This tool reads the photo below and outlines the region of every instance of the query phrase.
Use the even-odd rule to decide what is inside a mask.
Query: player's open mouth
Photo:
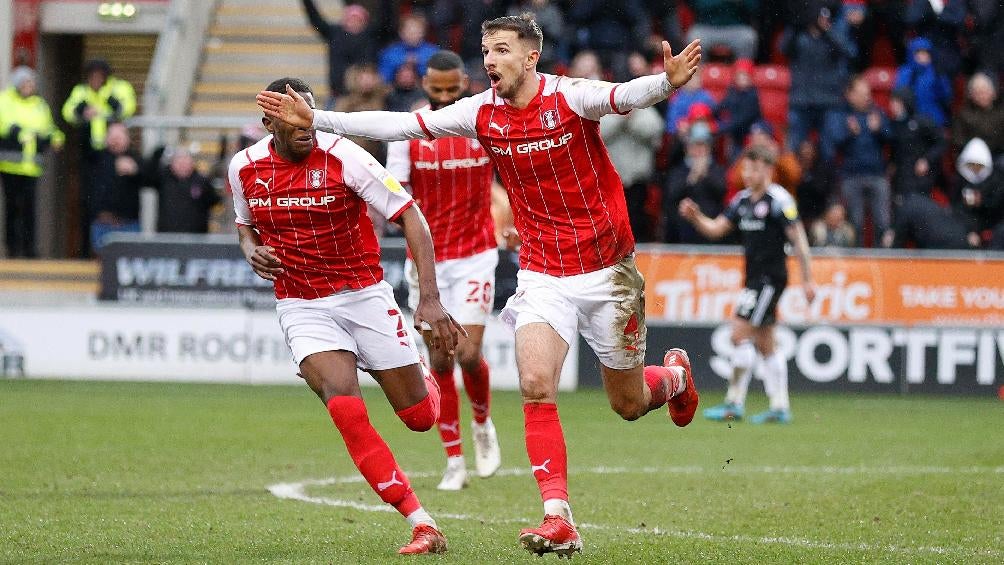
[[[500,74],[494,71],[488,71],[487,74],[493,88],[497,87],[502,78]]]

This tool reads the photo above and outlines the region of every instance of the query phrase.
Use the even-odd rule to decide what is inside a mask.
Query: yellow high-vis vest
[[[97,109],[97,114],[90,122],[90,136],[92,148],[96,150],[104,149],[108,123],[114,121],[121,121],[132,116],[136,110],[136,96],[132,85],[126,81],[110,75],[103,86],[97,92],[86,83],[76,85],[62,107],[62,116],[67,123],[77,126],[84,122],[76,115],[76,108],[83,102]],[[120,106],[117,112],[109,103],[109,98],[115,98]]]
[[[49,106],[40,96],[34,95],[23,98],[13,86],[0,92],[0,172],[25,176],[37,177],[42,174],[41,156],[38,150],[40,141],[47,141],[55,145],[62,145],[65,135],[55,126]],[[15,125],[17,129],[16,138],[13,137]]]

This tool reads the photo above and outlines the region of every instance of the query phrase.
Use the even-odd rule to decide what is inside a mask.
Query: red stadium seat
[[[717,101],[721,100],[725,95],[728,88],[732,81],[733,70],[731,65],[723,64],[709,64],[701,66],[701,75],[702,87]]]
[[[871,88],[874,101],[878,105],[885,111],[889,112],[889,98],[895,82],[895,68],[889,67],[870,67],[863,72],[862,76]]]
[[[779,65],[762,65],[754,68],[753,82],[758,91],[762,112],[765,118],[779,133],[786,131],[789,93],[791,82],[790,72],[787,67]]]

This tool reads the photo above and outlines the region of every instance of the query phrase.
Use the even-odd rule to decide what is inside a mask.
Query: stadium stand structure
[[[202,59],[190,99],[189,115],[193,117],[247,117],[248,123],[257,123],[260,116],[253,98],[265,85],[281,75],[298,77],[307,81],[314,90],[318,102],[322,104],[328,98],[326,48],[308,22],[300,3],[286,0],[219,0],[203,45]],[[220,152],[220,133],[218,129],[191,129],[182,136],[183,141],[198,142],[200,159],[213,163]],[[326,13],[331,20],[337,17],[337,9]]]

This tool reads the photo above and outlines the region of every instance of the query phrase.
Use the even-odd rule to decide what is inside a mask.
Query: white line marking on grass
[[[768,545],[780,545],[798,548],[849,551],[879,551],[895,554],[919,554],[981,556],[1000,557],[1003,553],[990,549],[949,548],[936,546],[905,546],[862,543],[835,542],[778,536],[757,536],[712,534],[700,531],[651,529],[584,523],[579,523],[578,528],[605,531],[616,531],[630,534],[666,536],[682,539],[696,539],[720,543],[738,543]],[[826,466],[752,466],[730,465],[729,472],[738,473],[797,474],[852,474],[895,475],[950,474],[1004,474],[1004,467],[974,466],[964,467],[914,466],[852,466],[848,467]],[[330,497],[309,495],[306,491],[309,487],[365,483],[364,477],[356,475],[273,484],[266,489],[277,498],[372,512],[396,512],[388,504],[370,504]],[[625,467],[598,466],[586,468],[573,468],[571,472],[589,474],[695,474],[721,471],[717,467],[683,466],[655,467]],[[499,524],[532,522],[532,518],[505,518],[496,516],[486,517],[467,514],[436,512],[439,518]],[[496,476],[529,476],[528,469],[510,468],[497,471]],[[415,480],[439,476],[433,472],[414,472],[407,475]]]

